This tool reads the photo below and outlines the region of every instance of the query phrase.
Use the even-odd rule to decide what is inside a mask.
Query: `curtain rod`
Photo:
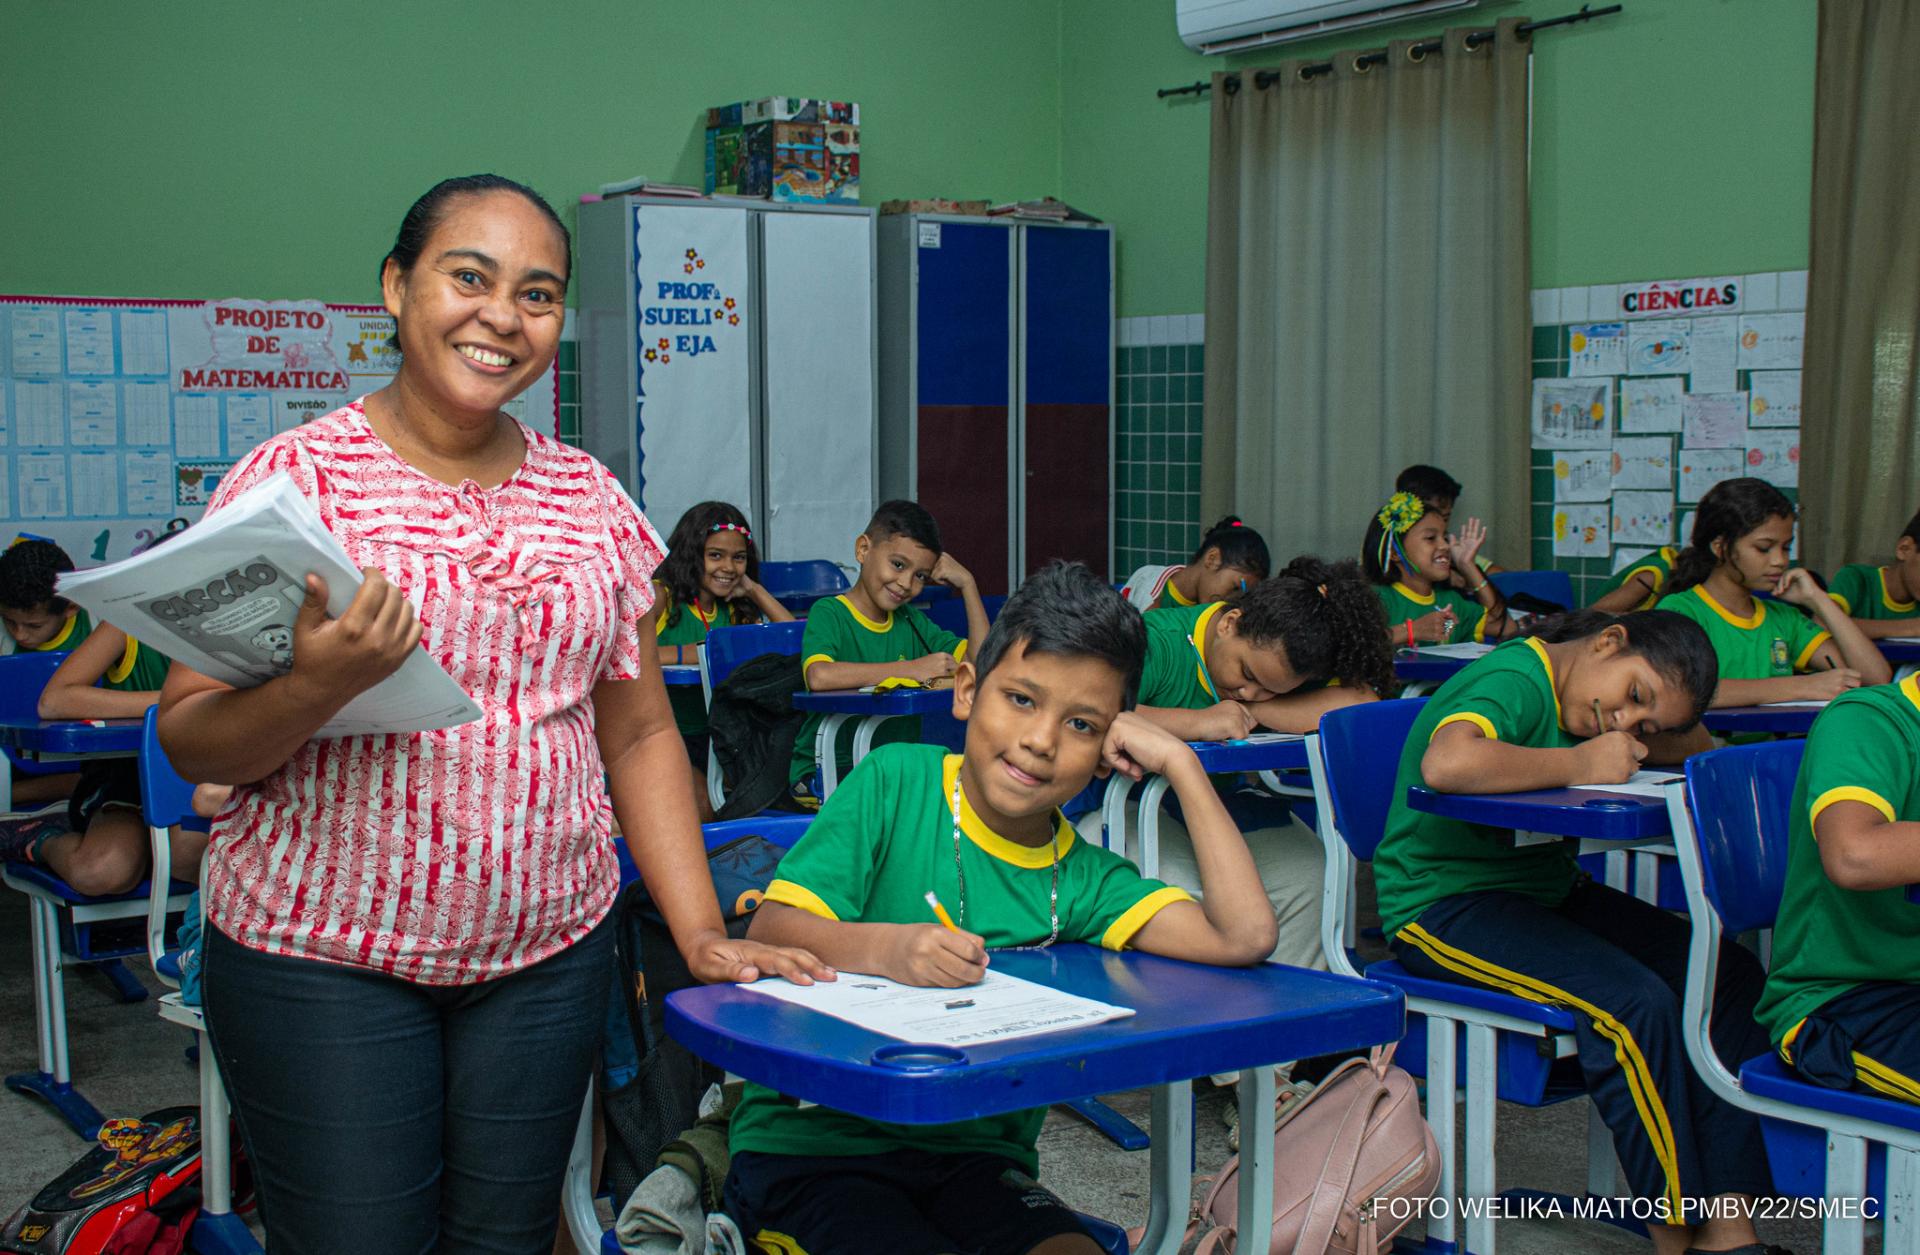
[[[1584,3],[1579,11],[1554,18],[1519,25],[1515,33],[1523,37],[1542,29],[1584,22],[1623,11],[1620,3],[1596,9]],[[1212,87],[1209,81],[1197,81],[1191,85],[1159,89],[1156,94],[1160,98],[1208,92]],[[1443,40],[1435,39],[1413,45],[1408,54],[1416,59],[1443,50]],[[1387,61],[1386,51],[1375,51],[1356,58],[1354,68],[1363,70]],[[1300,78],[1307,79],[1332,72],[1335,66],[1329,61],[1304,66],[1299,70]],[[1470,33],[1464,41],[1470,50],[1496,37],[1492,31]],[[1254,85],[1258,89],[1269,87],[1278,75],[1274,71],[1262,70],[1254,73]],[[1229,94],[1239,90],[1241,80],[1239,74],[1230,74],[1223,80]]]

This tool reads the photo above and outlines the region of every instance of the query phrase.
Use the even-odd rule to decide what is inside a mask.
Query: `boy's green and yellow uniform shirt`
[[[1920,820],[1920,677],[1910,676],[1899,684],[1857,688],[1837,697],[1818,718],[1807,741],[1792,800],[1784,892],[1774,931],[1773,964],[1755,1014],[1776,1046],[1788,1054],[1798,1024],[1826,1003],[1866,981],[1915,981],[1913,956],[1920,953],[1920,907],[1908,902],[1901,886],[1865,892],[1842,889],[1827,878],[1813,828],[1823,810],[1840,801],[1870,804],[1891,822]],[[1862,1067],[1862,1080],[1885,1080]],[[1909,1101],[1920,1100],[1902,1089]]]
[[[814,603],[805,621],[801,652],[804,684],[814,687],[804,676],[816,662],[876,663],[909,661],[942,651],[963,659],[967,641],[935,624],[914,605],[903,606],[880,621],[867,619],[844,594]],[[789,782],[802,781],[815,766],[816,735],[822,716],[811,712],[803,723],[794,748]],[[880,727],[875,744],[919,740],[919,718],[890,719]],[[851,730],[849,726],[843,748],[836,749],[843,773],[851,764]]]
[[[1428,594],[1420,594],[1402,583],[1396,582],[1390,586],[1376,586],[1375,590],[1386,613],[1389,627],[1396,627],[1438,609],[1451,609],[1456,621],[1446,643],[1480,642],[1484,640],[1485,608],[1476,601],[1450,588],[1439,588]]]
[[[1827,593],[1849,617],[1864,620],[1894,620],[1920,617],[1920,601],[1898,602],[1888,594],[1884,568],[1871,564],[1850,564],[1841,568],[1832,579]]]
[[[1701,584],[1660,600],[1658,609],[1676,612],[1697,622],[1705,631],[1717,655],[1720,679],[1748,680],[1787,677],[1807,669],[1815,652],[1832,636],[1792,604],[1755,598],[1752,616],[1739,618],[1717,602]]]
[[[1166,582],[1151,609],[1194,608],[1198,603],[1186,599],[1177,588],[1172,577],[1184,567],[1173,567],[1170,572]]]
[[[735,618],[735,608],[732,602],[717,603],[711,615],[703,616],[697,600],[681,606],[677,622],[669,623],[674,607],[671,591],[656,582],[657,611],[656,616],[656,644],[663,646],[698,646],[713,628],[758,621],[757,611],[750,617]],[[669,688],[668,693],[678,730],[684,734],[697,735],[707,732],[708,723],[704,693],[696,686],[677,685]],[[689,649],[686,663],[691,664],[696,660]]]
[[[1053,858],[1058,857],[1060,942],[1091,942],[1113,950],[1123,949],[1146,922],[1172,902],[1191,900],[1186,891],[1144,877],[1122,856],[1078,840],[1073,828],[1056,810],[1053,848],[1023,846],[989,830],[962,795],[959,866],[964,866],[966,891],[963,916],[950,801],[962,759],[937,746],[895,745],[875,750],[831,797],[798,843],[782,860],[765,898],[841,922],[935,923],[924,896],[931,889],[966,929],[982,936],[989,947],[1037,944],[1048,937]],[[749,1084],[730,1124],[731,1150],[802,1156],[878,1155],[905,1146],[944,1154],[989,1153],[1015,1160],[1030,1174],[1038,1172],[1035,1145],[1045,1112],[1038,1108],[946,1124],[907,1125],[868,1120],[825,1107],[796,1108],[765,1087]]]
[[[1220,701],[1206,668],[1205,651],[1207,637],[1213,618],[1227,608],[1224,602],[1150,610],[1143,616],[1147,631],[1147,651],[1136,704],[1167,709],[1206,709]]]
[[[127,692],[156,692],[163,686],[171,664],[167,656],[127,635],[122,655],[101,678],[100,687]],[[92,635],[93,625],[88,612],[76,606],[69,613],[61,629],[46,643],[28,648],[35,652],[72,651]]]
[[[1653,608],[1658,601],[1678,555],[1678,549],[1673,546],[1664,546],[1619,572],[1603,585],[1597,597],[1603,597],[1615,591],[1642,573],[1650,576],[1651,592],[1633,609],[1642,610]]]
[[[88,612],[76,605],[70,609],[61,629],[45,643],[34,646],[19,646],[23,650],[34,652],[72,651],[92,633],[92,623]]]
[[[1529,748],[1568,748],[1578,741],[1563,730],[1549,655],[1541,642],[1528,638],[1505,643],[1450,678],[1427,702],[1402,751],[1384,835],[1373,862],[1380,915],[1388,937],[1416,921],[1425,909],[1443,898],[1466,893],[1500,891],[1518,894],[1552,907],[1564,901],[1576,877],[1574,843],[1515,846],[1511,831],[1413,811],[1404,800],[1409,787],[1424,783],[1420,765],[1431,740],[1445,725],[1470,722],[1487,737]]]

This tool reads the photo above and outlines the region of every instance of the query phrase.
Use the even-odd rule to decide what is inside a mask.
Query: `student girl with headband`
[[[1489,577],[1477,568],[1475,560],[1486,533],[1474,520],[1458,536],[1446,533],[1444,518],[1411,492],[1396,492],[1370,521],[1362,547],[1362,565],[1386,615],[1389,643],[1411,647],[1419,644],[1496,641],[1514,634],[1516,629],[1508,617],[1505,602]]]
[[[1151,609],[1203,605],[1225,599],[1266,579],[1270,570],[1270,552],[1259,533],[1231,514],[1207,530],[1189,562],[1183,565],[1146,565],[1135,571],[1121,591],[1128,601],[1144,612]]]

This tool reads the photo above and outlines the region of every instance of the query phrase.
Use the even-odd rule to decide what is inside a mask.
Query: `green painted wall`
[[[1531,241],[1534,287],[1614,282],[1649,277],[1796,269],[1806,266],[1817,6],[1812,0],[1626,0],[1623,13],[1537,37]],[[1490,0],[1474,10],[1223,59],[1194,54],[1177,39],[1173,0],[1062,0],[1062,195],[1116,224],[1120,253],[1120,309],[1123,315],[1194,312],[1203,309],[1208,108],[1203,98],[1157,99],[1155,89],[1208,77],[1215,69],[1260,66],[1521,14],[1543,19],[1578,9],[1578,0]]]
[[[182,6],[107,0],[83,5],[0,0],[0,289],[109,295],[375,298],[374,270],[407,203],[437,176],[490,168],[539,186],[570,216],[577,194],[635,172],[698,183],[704,106],[774,92],[828,94],[862,103],[864,201],[911,195],[1023,197],[1053,192],[1117,224],[1122,314],[1183,313],[1202,309],[1208,110],[1203,100],[1157,100],[1155,88],[1207,76],[1223,62],[1189,52],[1174,33],[1173,0],[844,0],[825,6],[753,0],[565,0],[537,6],[505,0],[337,0],[320,7],[199,0]],[[1541,37],[1537,46],[1532,249],[1535,287],[1805,266],[1816,4],[1811,0],[1627,0],[1625,13]],[[1262,65],[1517,12],[1547,17],[1578,7],[1575,0],[1490,0],[1472,12],[1227,59],[1227,66]]]
[[[863,106],[863,200],[932,195],[1017,198],[1059,190],[1059,13],[1056,0],[968,0],[964,5],[872,0],[797,5],[760,0],[551,0],[330,0],[324,3],[0,0],[0,291],[194,298],[236,295],[376,301],[376,268],[408,203],[438,177],[488,169],[540,188],[570,220],[579,194],[634,173],[699,184],[706,106],[781,92],[853,99]]]

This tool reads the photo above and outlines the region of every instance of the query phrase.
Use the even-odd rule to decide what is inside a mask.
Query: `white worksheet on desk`
[[[1804,700],[1800,701],[1788,701],[1765,703],[1759,704],[1765,708],[1823,708],[1829,704],[1829,700]]]
[[[881,977],[841,971],[837,980],[800,987],[779,977],[745,984],[740,987],[813,1010],[899,1040],[959,1047],[1022,1038],[1132,1016],[1132,1009],[1092,1000],[989,970],[981,983],[959,988],[912,987]]]
[[[1601,791],[1659,798],[1665,797],[1667,786],[1684,778],[1674,771],[1641,769],[1625,782],[1598,784],[1583,784],[1571,786],[1585,790]]]
[[[1491,652],[1494,646],[1489,644],[1474,642],[1459,642],[1459,643],[1419,646],[1418,651],[1419,655],[1440,658],[1478,659]]]

